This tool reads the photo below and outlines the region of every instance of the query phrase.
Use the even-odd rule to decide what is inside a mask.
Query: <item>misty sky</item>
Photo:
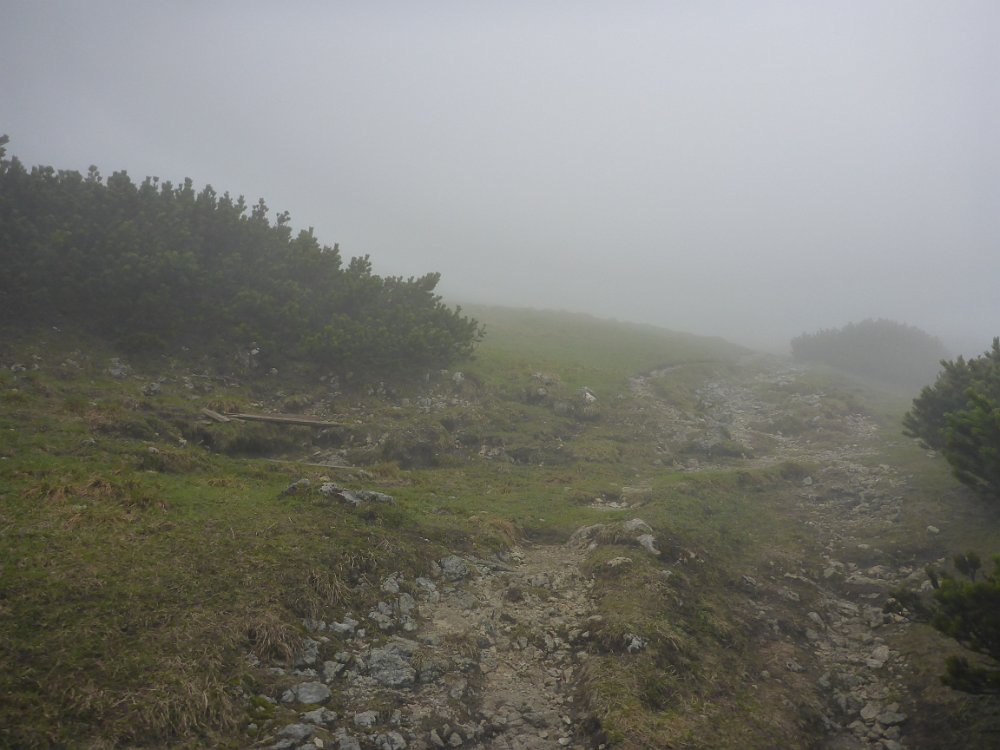
[[[0,4],[0,132],[11,136],[10,152],[24,162],[84,171],[89,165],[177,181],[186,178],[291,212],[294,228],[313,226],[324,244],[340,243],[344,256],[370,254],[378,273],[405,276],[442,271],[441,292],[451,299],[576,310],[763,345],[869,317],[885,317],[919,326],[952,342],[961,336],[981,352],[1000,328],[1000,2],[954,0],[737,2],[473,2],[135,2],[3,0]]]

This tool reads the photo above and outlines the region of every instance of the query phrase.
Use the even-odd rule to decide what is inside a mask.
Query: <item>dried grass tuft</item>
[[[115,504],[127,509],[140,509],[150,507],[157,504],[157,500],[137,480],[130,478],[108,479],[102,476],[95,475],[85,482],[76,484],[59,483],[54,486],[46,484],[26,489],[25,496],[43,498],[48,502],[59,505],[84,501],[97,504]]]
[[[296,627],[274,610],[265,610],[248,614],[243,618],[243,631],[253,654],[263,661],[278,661],[291,662],[301,642],[301,635]]]
[[[471,519],[478,527],[480,533],[493,538],[505,548],[513,547],[519,539],[523,538],[523,530],[515,523],[507,518],[484,514],[478,514]]]

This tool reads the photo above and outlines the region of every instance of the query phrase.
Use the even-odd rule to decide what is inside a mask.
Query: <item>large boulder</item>
[[[368,674],[381,685],[387,687],[405,687],[413,685],[416,680],[416,670],[411,664],[412,657],[419,647],[416,642],[401,638],[394,638],[383,646],[371,649],[368,661]]]
[[[593,548],[602,544],[621,544],[641,547],[656,557],[661,554],[651,526],[642,519],[635,518],[628,521],[603,524],[596,524],[579,528],[572,534],[568,543],[573,546]]]
[[[468,567],[463,559],[455,555],[451,555],[444,558],[439,561],[441,576],[445,581],[456,582],[467,577],[469,573]]]
[[[304,682],[295,685],[285,692],[282,696],[282,701],[286,703],[291,703],[295,702],[303,704],[321,704],[330,700],[332,694],[329,688],[321,682]]]
[[[395,504],[394,498],[387,494],[371,490],[350,490],[339,486],[331,482],[326,482],[320,486],[318,492],[327,497],[335,497],[355,507],[368,503]]]

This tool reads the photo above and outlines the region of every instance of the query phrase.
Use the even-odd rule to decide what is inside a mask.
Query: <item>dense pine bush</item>
[[[197,192],[189,179],[178,185],[148,177],[137,185],[122,171],[104,180],[95,166],[86,175],[44,167],[25,168],[16,158],[4,159],[3,139],[0,143],[0,247],[3,253],[3,272],[0,276],[0,308],[5,322],[18,324],[61,323],[69,318],[89,330],[115,340],[130,349],[153,349],[191,343],[231,342],[254,343],[266,358],[310,362],[329,371],[388,374],[445,366],[470,354],[482,331],[477,322],[446,306],[434,292],[440,276],[435,273],[407,279],[374,275],[367,255],[343,263],[338,247],[321,246],[311,229],[293,235],[286,211],[270,222],[264,200],[249,207],[242,197],[220,196],[210,185]]]

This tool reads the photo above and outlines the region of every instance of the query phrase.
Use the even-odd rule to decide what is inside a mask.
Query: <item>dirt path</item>
[[[469,582],[462,596],[446,597],[433,612],[427,630],[430,637],[470,637],[486,647],[479,652],[479,665],[482,676],[475,698],[476,712],[486,726],[486,736],[479,746],[501,750],[526,750],[572,746],[575,726],[573,707],[573,684],[578,660],[573,650],[585,629],[585,619],[591,613],[590,584],[578,571],[584,553],[567,545],[524,546],[510,554],[510,565],[501,568],[478,565],[480,575]]]
[[[448,557],[439,562],[434,580],[394,573],[382,580],[378,606],[365,617],[346,617],[335,623],[309,622],[313,635],[305,640],[298,668],[290,672],[275,666],[269,672],[289,685],[280,702],[299,711],[299,720],[267,735],[257,746],[288,750],[311,750],[332,746],[342,750],[426,750],[449,747],[488,750],[540,750],[585,747],[576,742],[577,719],[572,696],[588,617],[591,613],[590,582],[579,573],[584,552],[570,545],[524,545],[489,559]],[[319,652],[329,650],[332,632],[342,645],[333,660],[320,662]],[[307,710],[312,703],[337,707]]]
[[[816,475],[805,479],[798,499],[803,526],[811,532],[818,555],[778,570],[758,569],[760,592],[770,591],[786,601],[779,605],[760,604],[760,618],[776,623],[783,614],[793,626],[775,626],[775,644],[781,644],[772,679],[795,673],[820,702],[826,739],[823,748],[897,750],[906,749],[906,690],[899,675],[905,667],[904,657],[891,645],[908,624],[901,618],[884,613],[882,606],[891,590],[905,581],[911,584],[924,576],[922,571],[894,565],[886,554],[869,542],[899,513],[899,479],[889,466],[871,467],[838,458],[826,461]],[[758,601],[767,602],[775,599],[760,595]]]

